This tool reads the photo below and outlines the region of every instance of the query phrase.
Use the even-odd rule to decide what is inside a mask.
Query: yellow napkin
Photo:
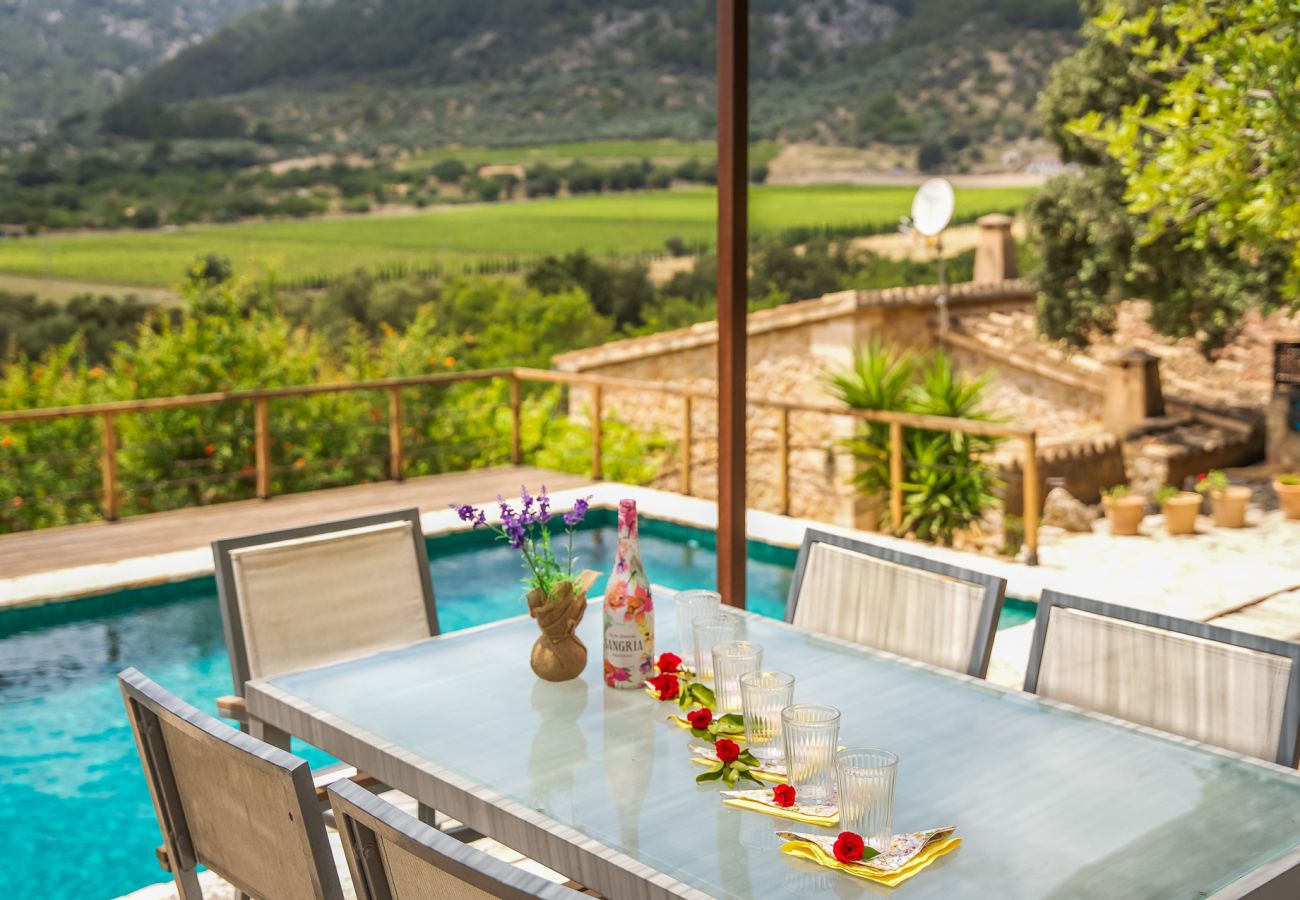
[[[950,837],[956,827],[948,827],[929,831],[894,836],[892,850],[866,861],[843,863],[835,859],[832,848],[835,838],[789,832],[777,832],[778,836],[786,840],[780,849],[786,853],[890,887],[901,884],[929,866],[934,860],[956,848],[962,843],[961,839]]]
[[[770,789],[722,791],[721,795],[725,805],[789,819],[809,824],[828,827],[836,825],[839,820],[838,808],[833,804],[805,804],[797,802],[790,807],[783,807],[776,804]]]

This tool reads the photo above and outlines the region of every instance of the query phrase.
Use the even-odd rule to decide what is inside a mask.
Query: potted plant
[[[1273,485],[1281,507],[1287,519],[1300,520],[1300,473],[1289,473],[1280,475],[1275,480]]]
[[[1155,499],[1160,505],[1167,531],[1171,535],[1182,535],[1195,533],[1196,518],[1202,503],[1202,496],[1196,492],[1183,491],[1171,485],[1163,485],[1155,492]]]
[[[523,582],[529,589],[526,599],[530,614],[537,622],[542,633],[533,646],[530,662],[535,675],[547,681],[565,681],[578,677],[586,666],[587,648],[574,633],[587,607],[586,591],[599,574],[590,570],[574,574],[573,533],[588,511],[588,499],[577,499],[572,510],[562,515],[567,539],[564,563],[557,558],[548,524],[553,517],[546,489],[543,485],[538,497],[531,496],[526,487],[522,488],[520,509],[516,511],[499,497],[500,525],[489,525],[485,512],[470,505],[454,506],[461,520],[471,524],[473,528],[487,527],[521,554],[526,574]]]
[[[1196,492],[1210,497],[1212,504],[1211,511],[1216,527],[1239,528],[1246,526],[1245,517],[1247,506],[1252,495],[1251,489],[1247,486],[1230,484],[1224,471],[1215,469],[1198,475],[1194,487]]]
[[[1114,486],[1102,492],[1102,502],[1112,535],[1131,536],[1139,534],[1138,530],[1145,513],[1146,503],[1145,498],[1132,494],[1127,484]]]

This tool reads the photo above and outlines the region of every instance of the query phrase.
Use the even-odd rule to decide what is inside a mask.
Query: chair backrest
[[[453,898],[543,898],[547,900],[577,900],[585,895],[495,858],[421,822],[346,779],[331,785],[328,791],[358,900],[449,900]]]
[[[438,633],[436,608],[426,548],[416,508],[218,541],[212,545],[222,616],[236,693],[242,696],[248,680],[330,663],[340,659],[402,646]]]
[[[175,697],[132,667],[118,674],[119,683],[168,854],[168,860],[181,898],[202,898],[195,867],[204,865],[246,894],[264,900],[342,900],[343,896],[307,762],[236,730]]]
[[[986,673],[1006,587],[1005,579],[877,545],[811,529],[806,532],[796,566],[786,610],[786,620],[804,628],[982,678]]]
[[[1293,767],[1297,765],[1297,739],[1300,734],[1300,645],[1052,591],[1044,591],[1040,599],[1024,690],[1067,703],[1248,755]]]

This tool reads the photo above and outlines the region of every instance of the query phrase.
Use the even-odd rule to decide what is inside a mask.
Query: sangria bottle
[[[604,676],[607,686],[622,689],[639,689],[652,674],[654,652],[653,605],[650,586],[639,554],[635,500],[620,500],[618,515],[618,546],[616,562],[608,582],[604,599]]]

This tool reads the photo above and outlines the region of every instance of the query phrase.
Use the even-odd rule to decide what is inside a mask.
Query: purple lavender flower
[[[461,521],[468,522],[474,522],[476,511],[473,506],[467,504],[459,506],[450,503],[451,508],[456,510]]]
[[[542,484],[538,498],[538,521],[543,524],[547,523],[551,519],[551,514],[549,508],[550,500],[545,485]]]
[[[575,501],[572,511],[563,515],[563,519],[566,525],[570,527],[574,527],[584,519],[589,507],[589,498],[580,498]]]

